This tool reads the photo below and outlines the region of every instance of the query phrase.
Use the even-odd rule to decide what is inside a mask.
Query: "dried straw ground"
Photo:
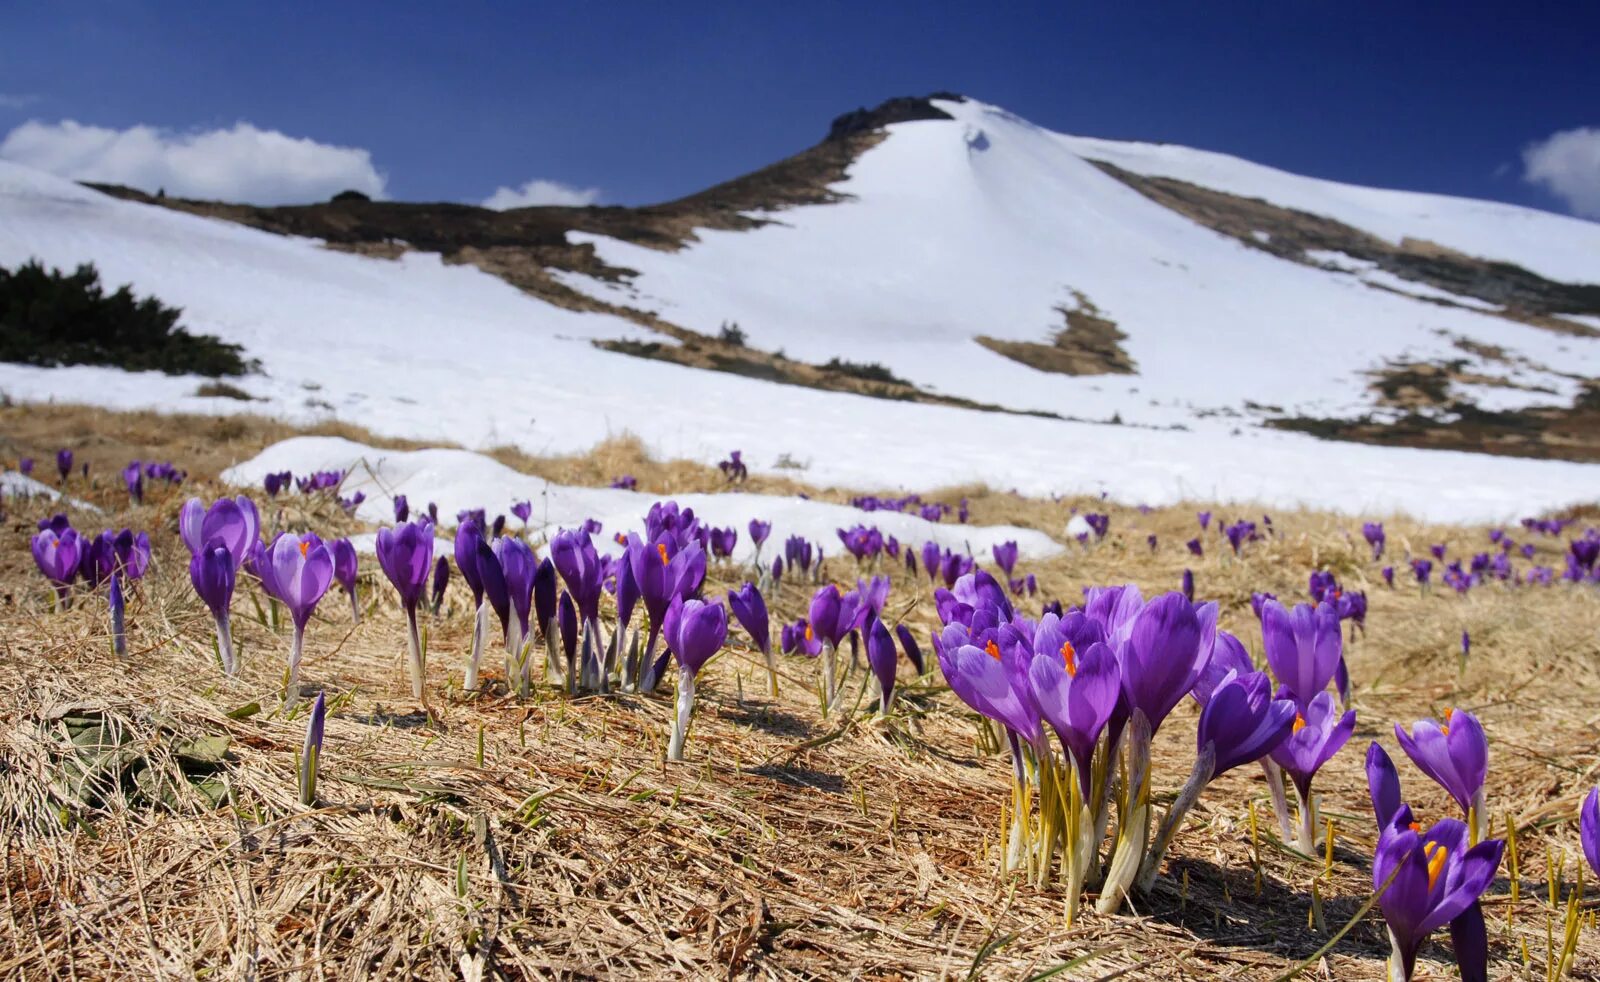
[[[893,724],[819,717],[813,663],[785,657],[781,697],[769,699],[758,657],[734,645],[706,671],[686,766],[663,763],[670,697],[460,697],[469,621],[459,579],[430,635],[429,683],[446,723],[428,726],[403,683],[401,616],[373,568],[363,575],[368,617],[352,629],[345,604],[331,594],[311,626],[302,680],[334,697],[317,808],[296,803],[295,760],[305,723],[276,709],[287,636],[262,626],[242,586],[233,616],[246,670],[230,681],[212,667],[209,619],[188,588],[173,493],[127,511],[115,474],[130,457],[173,459],[194,475],[183,493],[215,494],[218,470],[291,431],[260,419],[189,419],[36,406],[0,408],[0,457],[48,456],[69,443],[101,478],[88,497],[117,511],[101,524],[151,529],[158,563],[131,601],[129,657],[112,656],[103,603],[91,598],[55,615],[26,545],[44,503],[8,503],[0,565],[0,830],[4,842],[0,977],[31,978],[1041,978],[1279,978],[1326,946],[1369,898],[1373,830],[1361,762],[1367,742],[1381,738],[1400,764],[1407,794],[1428,817],[1451,813],[1449,802],[1399,754],[1390,729],[1454,704],[1479,712],[1493,741],[1490,789],[1495,835],[1514,819],[1521,853],[1515,883],[1507,868],[1488,900],[1494,978],[1545,978],[1551,913],[1546,876],[1553,858],[1569,891],[1575,871],[1577,802],[1596,777],[1600,732],[1600,600],[1592,590],[1480,588],[1468,596],[1383,588],[1350,519],[1315,513],[1273,514],[1278,534],[1231,562],[1213,534],[1205,560],[1187,556],[1195,505],[1151,511],[1112,506],[1112,536],[1097,548],[1034,567],[1046,596],[1075,597],[1084,585],[1133,580],[1149,591],[1174,588],[1184,565],[1195,568],[1199,595],[1221,601],[1224,625],[1260,648],[1248,601],[1252,588],[1303,600],[1307,572],[1322,565],[1371,597],[1370,629],[1348,649],[1360,718],[1356,738],[1318,777],[1338,843],[1330,869],[1279,847],[1258,773],[1246,767],[1211,786],[1178,838],[1157,888],[1121,917],[1086,915],[1068,930],[1061,896],[997,878],[996,845],[1009,765],[979,748],[975,718],[936,682],[910,683]],[[503,459],[561,480],[597,483],[629,471],[652,493],[716,489],[722,476],[702,464],[652,462],[625,439],[574,460]],[[1380,921],[1368,914],[1306,968],[1313,978],[1380,979],[1386,949]],[[1075,501],[1045,502],[969,487],[974,522],[1012,521],[1058,534]],[[1188,770],[1195,712],[1186,704],[1158,738],[1157,790],[1170,797]],[[1392,552],[1446,540],[1457,553],[1486,547],[1484,528],[1429,528],[1391,520]],[[897,577],[891,604],[924,638],[932,622],[927,585]],[[1574,978],[1600,974],[1600,931],[1586,930],[1569,970]],[[329,532],[349,527],[330,505],[308,511],[295,501],[284,518]],[[1419,978],[1454,977],[1447,944],[1425,948]],[[774,601],[774,621],[798,615],[803,591],[788,587]],[[1463,628],[1475,639],[1463,672],[1456,657]],[[831,558],[829,576],[854,577],[854,565]],[[800,486],[758,477],[755,489],[782,491]]]

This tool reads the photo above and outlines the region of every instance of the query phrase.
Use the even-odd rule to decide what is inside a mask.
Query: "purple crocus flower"
[[[279,493],[292,484],[292,474],[288,472],[270,472],[263,476],[263,489],[269,498],[275,498]]]
[[[1477,718],[1470,712],[1447,707],[1443,723],[1430,718],[1414,722],[1410,735],[1397,723],[1395,727],[1396,737],[1404,751],[1420,769],[1444,789],[1458,804],[1469,821],[1480,825],[1487,820],[1484,810],[1484,790],[1487,775],[1488,751],[1486,734]]]
[[[602,573],[597,552],[588,533],[583,531],[562,530],[550,543],[550,557],[578,607],[580,616],[586,624],[597,622],[599,601],[602,588]],[[640,580],[641,590],[645,586]]]
[[[1212,515],[1211,511],[1201,511],[1197,513],[1197,519],[1203,532],[1208,530]]]
[[[348,538],[341,538],[327,545],[333,562],[333,572],[334,578],[349,597],[351,607],[353,624],[360,624],[360,613],[357,592],[358,558],[355,548]]]
[[[498,550],[488,541],[479,540],[476,544],[476,552],[473,565],[483,591],[483,604],[495,613],[502,627],[502,641],[509,645],[511,637],[511,604],[510,593]]]
[[[1380,572],[1387,586],[1392,589],[1394,585],[1394,577],[1395,571],[1393,566],[1389,565],[1382,568]]]
[[[226,675],[237,674],[238,667],[233,650],[229,620],[229,609],[234,589],[237,565],[222,537],[212,539],[193,554],[189,568],[192,584],[197,594],[211,612],[216,623],[218,650]]]
[[[577,676],[576,658],[579,640],[578,615],[570,593],[560,590],[555,621],[560,637],[567,668],[567,678],[575,683]]]
[[[431,596],[431,611],[435,618],[439,615],[450,577],[450,567],[449,560],[443,556],[438,556],[435,562],[433,576]]]
[[[895,633],[901,648],[904,652],[916,671],[919,677],[925,673],[925,664],[920,647],[911,631],[905,624],[901,623],[895,626]]]
[[[1206,668],[1201,674],[1190,694],[1202,707],[1208,703],[1214,690],[1230,675],[1245,676],[1256,670],[1249,654],[1239,639],[1227,631],[1218,630]]]
[[[72,450],[65,448],[61,448],[56,455],[56,462],[61,482],[64,483],[70,475],[72,468],[74,455]]]
[[[1194,594],[1194,577],[1191,569],[1185,568],[1182,574],[1180,584],[1182,593],[1186,600],[1193,602]]]
[[[1363,535],[1372,550],[1372,557],[1375,561],[1381,558],[1385,549],[1386,537],[1384,527],[1381,522],[1365,522],[1362,528]]]
[[[138,460],[132,460],[123,470],[122,475],[131,501],[135,504],[141,504],[143,499],[144,485],[144,474],[142,462]]]
[[[772,528],[772,523],[752,518],[748,524],[748,531],[752,542],[756,547],[758,551],[769,536]]]
[[[1211,637],[1205,637],[1205,625],[1192,604],[1176,591],[1151,600],[1134,617],[1124,645],[1119,646],[1122,691],[1130,711],[1144,714],[1152,736],[1177,703],[1192,690],[1209,659],[1214,638],[1216,607],[1208,603]]]
[[[1299,796],[1301,820],[1297,842],[1301,851],[1309,854],[1315,850],[1316,814],[1312,796],[1312,782],[1317,771],[1342,748],[1352,734],[1356,719],[1355,710],[1338,713],[1333,694],[1321,690],[1297,714],[1290,736],[1271,753],[1271,759],[1290,775]]]
[[[92,591],[109,580],[116,567],[116,559],[111,534],[105,531],[91,539],[87,539],[80,556],[78,571],[79,576]]]
[[[1227,527],[1224,531],[1235,556],[1239,555],[1243,544],[1248,541],[1252,541],[1258,538],[1256,524],[1248,521],[1239,521]]]
[[[784,570],[783,561],[782,557],[774,557],[770,571],[770,575],[772,583],[775,589],[780,585]]]
[[[333,559],[321,540],[314,534],[297,535],[292,533],[281,533],[272,543],[259,570],[264,590],[289,608],[294,627],[294,635],[289,661],[285,701],[291,705],[298,697],[297,677],[303,649],[304,632],[310,616],[333,580]]]
[[[411,680],[413,697],[426,703],[424,690],[425,672],[424,656],[416,616],[417,607],[427,583],[432,564],[434,544],[433,526],[425,520],[380,529],[377,534],[376,549],[379,564],[399,595],[407,616],[409,628],[408,668]]]
[[[1580,809],[1580,838],[1585,857],[1592,871],[1600,878],[1600,786],[1591,790],[1585,799]]]
[[[481,527],[475,519],[469,517],[458,524],[453,548],[456,565],[473,596],[474,611],[483,603],[483,589],[482,582],[476,567],[479,544],[483,542]]]
[[[1158,549],[1158,536],[1152,533],[1147,536],[1147,543],[1152,553],[1155,553]]]
[[[1463,978],[1487,979],[1487,941],[1478,899],[1492,882],[1501,860],[1505,842],[1490,839],[1469,847],[1467,826],[1458,820],[1444,819],[1423,832],[1410,820],[1410,810],[1403,807],[1397,820],[1382,829],[1373,863],[1373,889],[1383,891],[1378,903],[1388,927],[1393,951],[1391,977],[1398,982],[1408,982],[1413,977],[1416,956],[1423,942],[1437,929],[1449,924]]]
[[[1262,635],[1266,658],[1274,676],[1285,688],[1303,713],[1317,695],[1323,692],[1333,678],[1342,659],[1342,636],[1336,611],[1331,605],[1321,604],[1314,608],[1303,603],[1288,611],[1274,599],[1262,603]]]
[[[65,602],[73,580],[77,574],[87,544],[73,528],[66,527],[58,531],[55,527],[47,527],[32,537],[31,550],[37,566],[54,588],[57,609]]]
[[[518,648],[531,632],[533,583],[538,562],[531,548],[519,538],[502,537],[495,540],[492,547],[502,575],[510,613],[515,615],[514,625],[519,629],[507,642],[513,649]]]
[[[1425,586],[1429,584],[1433,567],[1432,561],[1425,559],[1414,559],[1411,563],[1414,576],[1417,582]]]
[[[31,476],[35,463],[34,459],[30,457],[22,457],[19,461],[19,469],[23,476]]]
[[[1435,560],[1443,561],[1447,551],[1447,545],[1442,543],[1436,543],[1429,546],[1431,553]]]
[[[894,637],[881,620],[875,616],[863,627],[867,662],[874,675],[879,691],[879,717],[887,717],[894,701],[896,672],[898,657]]]
[[[1274,750],[1289,736],[1297,718],[1296,707],[1290,699],[1273,699],[1270,681],[1265,672],[1251,672],[1229,678],[1217,686],[1202,712],[1198,725],[1197,748],[1202,751],[1208,742],[1216,748],[1213,778],[1235,767],[1258,760]]]
[[[150,539],[147,533],[141,532],[136,535],[129,529],[124,528],[113,540],[113,547],[117,562],[123,574],[134,580],[142,579],[149,566],[151,555]]]
[[[530,501],[523,500],[512,504],[511,509],[512,514],[519,519],[525,527],[531,518],[532,506]]]
[[[207,508],[199,497],[189,499],[180,510],[179,521],[180,537],[193,556],[215,539],[220,539],[237,565],[243,562],[253,544],[259,541],[259,516],[254,502],[248,497],[241,495],[234,498],[221,498]]]
[[[764,599],[755,584],[746,581],[737,591],[728,592],[728,606],[739,623],[749,635],[756,648],[761,651],[768,664],[769,676],[774,694],[776,694],[776,664],[774,660],[770,640],[770,619]]]
[[[727,632],[727,612],[721,603],[709,604],[696,600],[678,597],[673,600],[666,613],[662,634],[668,647],[678,660],[679,670],[677,714],[669,741],[668,760],[681,761],[692,715],[695,693],[695,676],[699,669],[723,647]]]
[[[126,654],[125,605],[119,577],[114,571],[111,576],[108,598],[109,609],[112,625],[113,653],[120,658]]]
[[[1204,551],[1201,541],[1198,537],[1190,540],[1186,543],[1187,550],[1195,556],[1204,558]]]
[[[1003,571],[1007,577],[1011,576],[1019,555],[1019,547],[1017,541],[1011,540],[991,547],[995,562]]]
[[[317,778],[325,732],[326,707],[325,692],[319,691],[309,713],[306,732],[302,748],[299,772],[299,800],[303,806],[310,807],[315,804]]]
[[[939,576],[941,563],[941,549],[935,541],[929,540],[922,546],[921,555],[923,567],[928,574],[931,580],[937,580]]]
[[[402,523],[406,522],[409,516],[410,508],[407,496],[403,494],[398,494],[393,497],[392,504],[396,523]]]
[[[1071,759],[1085,800],[1090,800],[1092,755],[1098,738],[1113,714],[1121,693],[1121,671],[1114,651],[1102,642],[1089,643],[1081,655],[1057,616],[1049,613],[1040,620],[1033,637],[1034,656],[1027,668],[1027,682],[1041,715],[1050,724]]]

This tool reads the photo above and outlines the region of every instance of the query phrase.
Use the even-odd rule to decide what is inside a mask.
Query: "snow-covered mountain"
[[[380,432],[484,446],[511,442],[540,453],[581,451],[608,434],[632,430],[663,454],[712,459],[738,446],[757,469],[797,461],[815,483],[918,488],[975,480],[1037,494],[1103,490],[1130,502],[1199,497],[1406,511],[1446,518],[1501,518],[1596,497],[1600,465],[1332,442],[1261,426],[1262,421],[1358,421],[1370,431],[1394,422],[1442,428],[1534,419],[1573,426],[1600,362],[1600,225],[1510,206],[1334,185],[1187,148],[1091,140],[1048,132],[989,105],[956,98],[901,101],[842,119],[824,144],[754,175],[654,208],[532,209],[498,213],[462,206],[349,203],[268,210],[107,194],[0,162],[0,264],[96,262],[106,280],[185,308],[185,326],[243,344],[264,370],[240,383],[258,402],[197,397],[198,380],[88,368],[0,367],[0,389],[13,398],[220,412],[272,412],[302,421],[337,415]],[[878,385],[864,366],[877,365],[901,381]],[[743,345],[717,335],[731,321],[745,334]]]

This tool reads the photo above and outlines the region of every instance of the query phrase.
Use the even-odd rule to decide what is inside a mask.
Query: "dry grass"
[[[1488,899],[1493,977],[1545,977],[1548,856],[1562,853],[1569,886],[1577,847],[1574,812],[1600,761],[1600,599],[1587,590],[1482,588],[1465,597],[1384,589],[1348,532],[1359,523],[1317,513],[1273,514],[1278,534],[1232,562],[1213,532],[1205,560],[1192,561],[1180,543],[1196,531],[1192,508],[1111,508],[1113,535],[1099,547],[1033,566],[1046,594],[1072,599],[1085,584],[1128,581],[1165,590],[1192,564],[1201,595],[1221,601],[1224,625],[1260,647],[1248,600],[1252,588],[1301,598],[1307,572],[1325,565],[1371,597],[1370,631],[1348,649],[1361,719],[1356,738],[1318,777],[1339,843],[1330,871],[1277,847],[1261,781],[1246,767],[1209,788],[1169,854],[1167,872],[1133,915],[1084,917],[1069,931],[1061,895],[998,879],[995,856],[1009,764],[978,751],[975,718],[938,685],[911,684],[894,724],[821,719],[812,662],[784,658],[782,696],[769,700],[757,658],[734,646],[707,669],[686,766],[663,763],[669,697],[465,698],[458,692],[469,628],[459,579],[430,635],[430,685],[446,723],[427,727],[403,680],[401,618],[386,586],[364,583],[371,610],[358,628],[332,595],[311,625],[302,680],[333,695],[318,807],[299,807],[293,770],[304,723],[274,710],[288,638],[257,622],[243,586],[234,606],[245,671],[230,681],[211,668],[209,619],[188,588],[172,496],[113,519],[152,530],[158,564],[130,605],[130,656],[112,657],[103,606],[92,599],[54,615],[25,543],[45,504],[12,504],[0,553],[0,827],[4,844],[0,976],[25,978],[962,977],[1027,978],[1066,965],[1056,978],[1274,978],[1320,949],[1369,897],[1372,824],[1361,761],[1366,742],[1381,738],[1400,762],[1407,794],[1428,817],[1449,814],[1448,800],[1397,753],[1390,728],[1455,704],[1481,714],[1493,744],[1489,793],[1497,835],[1514,816],[1522,852],[1517,903],[1504,874]],[[199,420],[45,407],[0,410],[5,456],[75,446],[108,481],[130,456],[172,458],[204,484],[225,465],[290,432],[262,419]],[[546,460],[499,453],[510,464],[563,480],[596,483],[632,471],[644,489],[665,493],[721,487],[721,474],[702,463],[655,463],[622,439],[579,459]],[[1013,522],[1058,534],[1072,506],[969,487],[939,497],[970,496],[974,522]],[[1382,924],[1369,915],[1332,947],[1315,978],[1382,978]],[[101,784],[65,783],[71,719],[87,716],[114,750]],[[1186,704],[1158,739],[1156,789],[1170,796],[1189,769],[1194,712]],[[1448,540],[1457,552],[1481,547],[1482,528],[1426,528],[1390,521],[1391,551]],[[226,796],[220,807],[189,782],[208,769],[188,745],[200,736],[228,737],[228,756],[212,775]],[[925,580],[912,586],[898,576],[891,604],[925,635],[932,619]],[[1600,974],[1600,934],[1582,937],[1573,977]],[[1447,945],[1425,948],[1419,978],[1452,976]],[[773,598],[774,619],[797,616],[805,596],[793,587]],[[1460,675],[1455,655],[1461,629],[1472,631],[1475,655]],[[287,516],[326,529],[340,520],[327,511]],[[794,491],[799,485],[755,477],[752,489]],[[854,566],[830,559],[830,576],[854,577]],[[108,487],[85,492],[109,506],[119,494]],[[1311,925],[1314,880],[1325,927]],[[1263,823],[1253,843],[1247,817],[1252,804]]]

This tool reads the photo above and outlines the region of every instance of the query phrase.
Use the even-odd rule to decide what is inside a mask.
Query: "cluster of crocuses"
[[[748,479],[748,468],[742,459],[742,452],[738,449],[730,451],[729,457],[719,462],[717,466],[730,483],[742,483]]]
[[[343,482],[345,477],[345,471],[318,471],[305,476],[294,479],[296,488],[303,494],[309,494],[325,490],[337,489]]]
[[[899,542],[893,535],[885,536],[878,527],[859,524],[848,529],[842,528],[835,530],[846,552],[860,562],[869,562],[882,555],[887,555],[891,558],[899,558],[901,551]]]
[[[92,592],[105,585],[112,627],[113,652],[121,656],[126,650],[124,581],[141,580],[150,566],[151,550],[148,535],[125,528],[116,533],[106,530],[91,538],[72,527],[66,514],[58,514],[38,522],[38,530],[30,542],[32,555],[38,568],[52,586],[55,604],[58,610],[70,604],[74,582],[81,580]]]
[[[62,448],[54,455],[60,482],[64,485],[72,474],[75,457],[74,452],[68,448]],[[34,462],[30,459],[23,459],[21,469],[25,475],[31,474]],[[89,475],[89,465],[86,461],[81,463],[81,475],[86,480]]]
[[[181,485],[187,476],[187,472],[177,468],[170,462],[143,462],[139,460],[133,460],[122,470],[122,476],[131,501],[136,504],[143,503],[146,481],[164,481],[170,486]]]
[[[911,510],[927,521],[937,523],[952,512],[956,512],[959,522],[966,523],[969,518],[969,503],[967,498],[962,497],[956,507],[943,502],[926,502],[919,494],[910,494],[902,497],[889,497],[874,495],[857,496],[851,499],[850,504],[864,511],[889,511],[903,513]]]
[[[974,710],[1001,726],[1013,757],[1014,792],[1005,863],[1044,883],[1059,853],[1071,916],[1086,882],[1102,876],[1100,909],[1114,911],[1136,885],[1152,882],[1171,836],[1206,784],[1225,771],[1260,759],[1266,765],[1285,838],[1314,849],[1316,806],[1311,784],[1316,772],[1349,740],[1355,712],[1341,708],[1327,689],[1343,657],[1338,616],[1328,604],[1287,610],[1270,600],[1263,610],[1263,639],[1269,665],[1280,686],[1275,698],[1270,677],[1254,669],[1241,642],[1216,626],[1217,604],[1195,604],[1176,591],[1147,601],[1133,586],[1089,589],[1084,606],[1032,620],[1016,612],[999,582],[980,568],[934,596],[943,628],[934,638],[935,651],[951,689]],[[1203,706],[1197,730],[1196,765],[1152,841],[1150,742],[1179,702],[1190,694]],[[1281,776],[1287,771],[1301,803],[1298,830],[1291,827]],[[1113,813],[1119,820],[1105,864],[1101,853]],[[1047,739],[1047,725],[1059,742],[1059,754]],[[1030,804],[1037,790],[1037,820]]]
[[[1474,553],[1468,558],[1446,560],[1450,552],[1448,543],[1431,543],[1428,556],[1404,557],[1413,579],[1425,593],[1430,589],[1436,571],[1443,567],[1438,579],[1460,595],[1486,583],[1497,583],[1509,586],[1530,585],[1550,586],[1557,578],[1556,570],[1550,566],[1534,564],[1519,570],[1513,562],[1513,553],[1532,560],[1537,551],[1532,543],[1518,544],[1504,529],[1494,528],[1487,534],[1494,549]],[[1570,541],[1565,556],[1566,568],[1559,578],[1575,583],[1600,581],[1600,569],[1596,569],[1596,560],[1600,558],[1600,530],[1590,528],[1583,536]],[[1372,548],[1374,561],[1381,559],[1387,541],[1382,523],[1369,522],[1363,525],[1362,534]],[[1557,534],[1570,523],[1528,519],[1523,524],[1546,534]],[[1387,586],[1394,589],[1396,566],[1390,563],[1378,571]]]
[[[843,690],[839,674],[838,651],[849,640],[853,652],[861,639],[877,693],[878,714],[886,718],[893,706],[899,654],[903,651],[919,675],[925,671],[920,649],[908,627],[897,623],[892,629],[882,620],[891,585],[886,575],[857,581],[856,589],[847,591],[835,584],[824,584],[813,594],[806,617],[780,629],[780,649],[785,653],[804,655],[822,660],[821,705],[825,717],[838,706]]]
[[[1390,982],[1407,982],[1412,978],[1417,953],[1425,940],[1438,928],[1448,926],[1463,979],[1487,979],[1487,936],[1479,899],[1494,879],[1506,843],[1485,837],[1488,815],[1484,792],[1488,765],[1488,743],[1480,722],[1469,712],[1447,709],[1443,720],[1417,720],[1409,733],[1396,724],[1395,738],[1415,765],[1445,790],[1461,810],[1462,818],[1441,818],[1426,828],[1403,798],[1399,775],[1389,755],[1375,741],[1368,749],[1366,764],[1370,796],[1380,833],[1373,864],[1373,884],[1391,941]]]

